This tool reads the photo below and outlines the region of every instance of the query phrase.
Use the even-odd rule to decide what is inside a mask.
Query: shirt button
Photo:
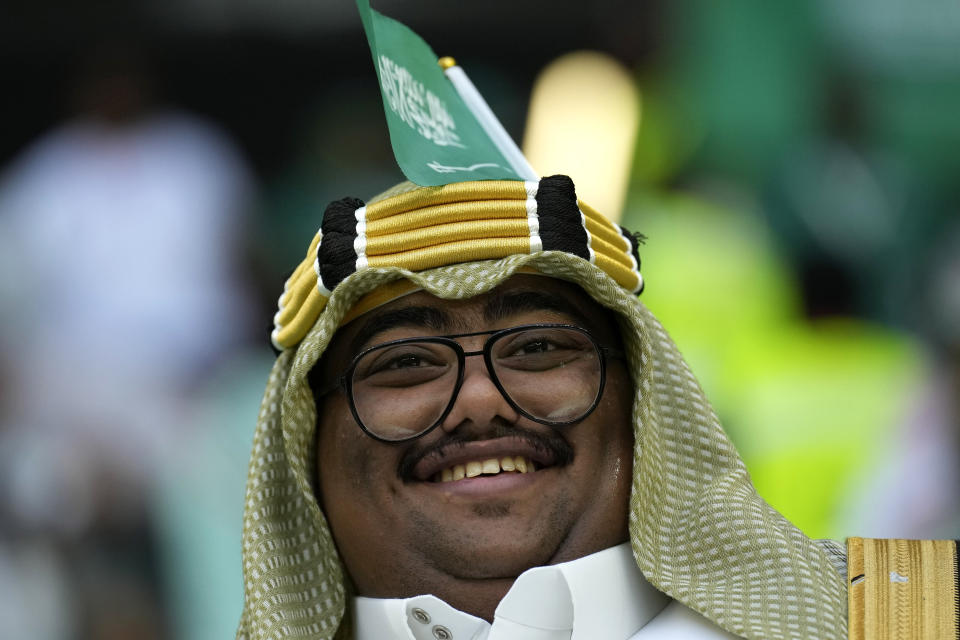
[[[423,624],[428,624],[432,620],[427,612],[420,608],[412,608],[412,614],[414,619]],[[436,631],[434,629],[434,635],[436,635]]]
[[[439,625],[435,625],[432,630],[434,637],[438,640],[452,640],[453,636],[451,632],[446,627]]]

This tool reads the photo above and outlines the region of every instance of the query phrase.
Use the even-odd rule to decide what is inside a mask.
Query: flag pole
[[[446,76],[465,103],[476,118],[481,126],[510,164],[514,171],[525,180],[539,181],[540,177],[527,160],[518,146],[514,142],[462,68],[456,62],[451,56],[439,58],[438,63]]]

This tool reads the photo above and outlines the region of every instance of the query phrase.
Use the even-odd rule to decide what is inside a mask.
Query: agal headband
[[[395,267],[415,272],[458,263],[497,259],[516,254],[530,254],[546,251],[565,251],[594,264],[630,292],[639,293],[643,288],[638,251],[639,238],[577,199],[572,179],[559,175],[532,182],[493,180],[453,183],[437,187],[416,188],[366,205],[354,197],[331,202],[324,213],[321,227],[313,239],[305,257],[285,283],[271,337],[274,347],[281,351],[296,346],[314,324],[332,292],[347,276],[366,268]],[[361,301],[348,317],[354,317],[378,303]]]

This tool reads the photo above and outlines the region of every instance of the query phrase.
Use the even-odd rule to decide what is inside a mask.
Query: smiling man
[[[336,392],[323,394],[318,436],[319,493],[339,548],[358,592],[366,596],[399,598],[433,593],[457,608],[488,620],[518,575],[530,568],[574,560],[626,541],[628,499],[633,440],[630,419],[632,388],[614,321],[580,289],[563,281],[532,275],[517,275],[487,294],[461,301],[446,301],[419,291],[356,319],[336,335],[323,360],[321,379],[333,380],[344,362],[351,362]],[[458,335],[436,343],[436,335]]]
[[[569,177],[557,176],[535,182],[487,181],[420,188],[405,184],[367,204],[350,198],[331,204],[305,258],[286,284],[272,338],[279,353],[262,405],[250,468],[244,523],[245,603],[239,638],[580,639],[770,637],[841,638],[846,636],[846,598],[841,547],[810,540],[758,497],[744,467],[676,348],[635,294],[642,288],[636,239],[578,200]]]

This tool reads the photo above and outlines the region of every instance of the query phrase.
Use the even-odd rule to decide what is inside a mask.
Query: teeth
[[[464,464],[458,464],[443,470],[434,476],[434,481],[447,482],[457,481],[466,478],[473,478],[483,474],[494,475],[502,472],[513,472],[526,473],[536,471],[536,466],[534,462],[521,456],[505,456],[499,459],[493,458],[480,461],[471,461]]]
[[[494,474],[499,473],[501,469],[499,460],[495,458],[492,459],[484,460],[482,464],[482,473],[489,474]]]
[[[483,471],[482,463],[480,462],[473,461],[466,464],[466,477],[471,478],[475,477],[481,474]]]

